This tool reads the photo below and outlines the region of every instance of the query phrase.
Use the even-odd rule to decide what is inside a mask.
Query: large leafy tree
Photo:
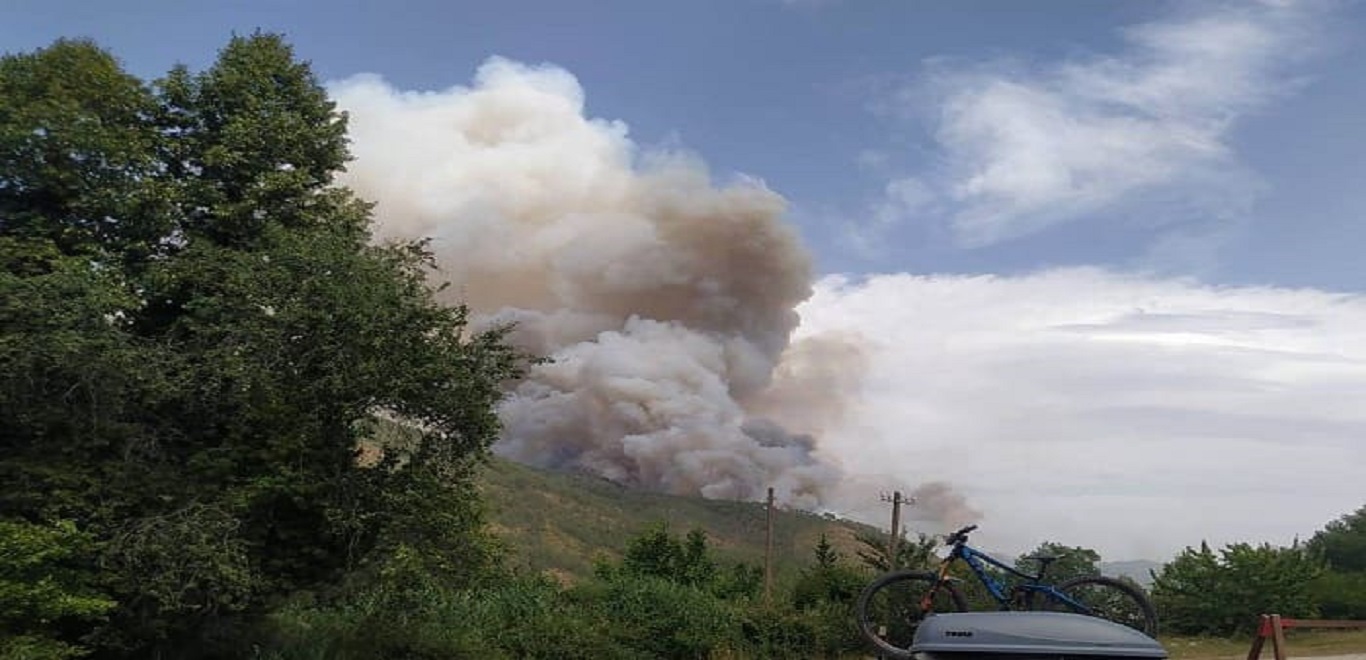
[[[369,206],[332,181],[347,159],[344,122],[310,71],[277,35],[233,37],[212,67],[196,75],[180,67],[152,86],[125,74],[111,56],[89,42],[62,41],[38,52],[0,57],[0,477],[0,518],[28,523],[65,520],[92,537],[105,593],[119,603],[106,627],[85,637],[108,652],[187,654],[236,635],[233,625],[293,590],[323,588],[398,556],[465,580],[488,559],[469,476],[498,431],[493,408],[500,382],[516,374],[519,358],[496,333],[469,334],[464,309],[436,305],[426,278],[433,264],[422,243],[374,245],[369,232]],[[366,446],[370,460],[357,460],[379,423],[408,428],[405,442]]]

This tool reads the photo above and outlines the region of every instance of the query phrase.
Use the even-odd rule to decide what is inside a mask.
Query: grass
[[[1291,630],[1286,632],[1287,654],[1290,658],[1352,654],[1366,654],[1366,630]],[[1192,660],[1234,658],[1245,658],[1250,649],[1252,641],[1251,636],[1230,639],[1210,637],[1164,637],[1160,640],[1169,653],[1172,660]],[[1269,639],[1262,651],[1262,658],[1271,660],[1274,656]]]

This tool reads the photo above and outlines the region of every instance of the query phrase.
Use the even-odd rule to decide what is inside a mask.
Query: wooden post
[[[764,573],[764,598],[766,602],[771,601],[771,597],[773,577],[772,555],[773,551],[774,498],[774,489],[770,486],[767,490],[767,499],[766,512],[767,510]]]
[[[1270,618],[1274,655],[1276,660],[1286,660],[1286,643],[1280,614],[1272,614]]]
[[[1266,636],[1270,631],[1270,617],[1264,614],[1260,618],[1257,632],[1246,660],[1259,660],[1261,652],[1263,648]]]
[[[1246,660],[1258,660],[1267,638],[1271,638],[1275,660],[1285,660],[1288,653],[1284,630],[1291,628],[1332,629],[1366,629],[1366,620],[1319,620],[1286,618],[1276,614],[1264,614],[1259,616],[1259,626]]]
[[[901,495],[900,491],[895,491],[893,498],[893,507],[891,529],[891,538],[889,544],[889,570],[895,570],[898,568],[898,554],[900,538],[900,515]]]
[[[898,569],[898,554],[900,539],[900,511],[902,503],[909,504],[914,503],[914,499],[903,497],[900,491],[895,491],[892,497],[882,496],[882,501],[888,501],[893,504],[891,528],[891,535],[887,547],[887,562],[889,570],[893,571]]]

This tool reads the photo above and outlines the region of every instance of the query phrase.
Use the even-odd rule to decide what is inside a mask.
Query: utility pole
[[[889,570],[897,570],[899,544],[900,540],[900,510],[902,504],[914,504],[914,498],[904,497],[900,491],[895,491],[891,498],[884,494],[880,497],[883,502],[891,502],[893,506],[891,528],[891,536],[888,543],[887,558]]]
[[[773,576],[772,560],[773,546],[774,500],[774,490],[771,486],[767,489],[765,558],[764,565],[764,597],[766,602],[771,601],[771,595]]]

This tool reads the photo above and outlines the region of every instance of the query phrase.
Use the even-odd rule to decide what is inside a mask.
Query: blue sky
[[[786,197],[823,271],[860,272],[888,270],[1017,272],[1043,266],[1102,263],[1140,265],[1157,231],[1125,213],[1176,215],[1179,202],[1143,206],[1132,201],[1086,212],[1089,219],[1014,240],[963,249],[944,235],[943,217],[906,219],[879,237],[880,249],[871,253],[849,245],[847,224],[871,213],[888,178],[932,171],[947,156],[932,137],[936,109],[929,98],[888,110],[895,97],[944,69],[1024,70],[1028,78],[1065,63],[1125,55],[1125,27],[1200,10],[1200,6],[1149,2],[913,2],[802,0],[757,0],[697,2],[411,2],[395,8],[377,3],[258,2],[186,3],[140,1],[104,3],[16,0],[0,8],[0,45],[9,50],[31,49],[62,35],[90,35],[110,48],[138,75],[155,76],[177,61],[203,67],[231,31],[284,31],[325,80],[374,71],[403,89],[441,89],[462,83],[492,54],[528,63],[551,62],[575,74],[587,92],[587,114],[626,121],[639,144],[677,143],[703,154],[718,175],[739,172],[758,176]],[[1360,67],[1363,8],[1357,3],[1313,6],[1313,35],[1286,43],[1263,84],[1278,97],[1237,109],[1222,140],[1230,152],[1226,165],[1244,170],[1247,201],[1219,243],[1199,264],[1160,264],[1174,272],[1193,271],[1212,281],[1354,289],[1361,277],[1356,252],[1366,195],[1352,189],[1366,169],[1355,152],[1366,136],[1366,119],[1354,110],[1366,103],[1366,68]],[[880,168],[867,165],[865,155],[885,157]]]
[[[844,471],[846,481],[892,488],[943,478],[958,493],[922,521],[929,529],[964,516],[983,519],[987,542],[1018,550],[1047,537],[1099,547],[1112,557],[1160,557],[1204,539],[1287,541],[1363,504],[1357,476],[1366,465],[1366,413],[1354,412],[1354,397],[1366,393],[1366,303],[1362,298],[1366,163],[1366,10],[1360,2],[953,1],[899,2],[884,0],[541,1],[368,3],[291,0],[209,3],[10,0],[0,6],[0,50],[28,50],[62,36],[91,36],[146,78],[180,62],[203,68],[232,32],[282,31],[353,114],[358,162],[350,183],[380,202],[380,224],[393,233],[432,233],[465,248],[502,237],[516,219],[546,214],[528,237],[558,247],[565,232],[599,235],[579,217],[635,217],[643,197],[690,218],[677,193],[768,217],[775,192],[787,205],[774,222],[797,230],[814,263],[814,296],[740,301],[798,311],[797,342],[856,336],[867,367],[839,393],[841,419],[815,419],[780,402],[820,388],[795,381],[811,354],[764,355],[762,336],[635,308],[603,327],[604,304],[578,289],[584,265],[541,276],[545,298],[488,287],[482,303],[491,311],[594,317],[581,325],[647,344],[666,333],[635,316],[728,342],[731,334],[753,344],[780,394],[752,394],[725,373],[718,419],[764,411],[820,428],[814,451],[779,476],[798,485],[808,460]],[[533,130],[533,152],[470,149],[480,108],[512,102]],[[1286,498],[1278,468],[1314,456],[1323,476]],[[570,364],[604,342],[556,330],[541,337]],[[880,516],[874,492],[848,487],[826,505],[855,515]],[[533,276],[530,266],[480,264],[464,283]],[[628,443],[575,454],[610,474]],[[692,165],[660,174],[645,164],[653,155],[691,153]],[[499,190],[485,199],[451,198],[454,183]],[[548,181],[561,174],[575,183],[518,189],[506,180]],[[774,257],[771,274],[803,273],[800,263]],[[697,378],[654,374],[692,395]],[[1086,471],[1040,477],[1040,470],[1060,464]],[[731,428],[706,441],[725,445],[744,435]],[[664,473],[663,484],[693,483],[695,477]],[[704,160],[713,184],[691,181]]]

